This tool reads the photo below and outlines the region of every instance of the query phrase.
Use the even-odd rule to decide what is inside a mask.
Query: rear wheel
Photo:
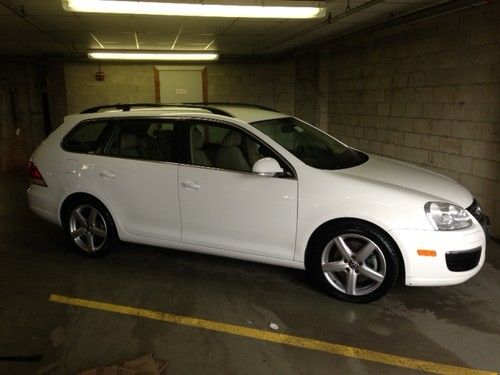
[[[83,198],[70,206],[67,211],[65,217],[65,227],[68,238],[73,246],[81,253],[88,256],[94,257],[102,255],[115,246],[117,237],[114,223],[107,209],[99,201],[89,198]]]
[[[330,294],[345,301],[359,303],[367,303],[378,299],[385,295],[393,286],[397,278],[399,268],[397,250],[385,233],[378,228],[363,222],[353,221],[347,221],[342,223],[328,227],[310,247],[307,267],[322,287]]]

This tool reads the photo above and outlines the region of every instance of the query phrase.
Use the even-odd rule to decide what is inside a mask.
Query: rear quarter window
[[[88,122],[81,123],[71,130],[63,140],[62,145],[63,149],[70,152],[83,153],[94,153],[102,143],[104,131],[108,125],[108,121],[86,121]]]

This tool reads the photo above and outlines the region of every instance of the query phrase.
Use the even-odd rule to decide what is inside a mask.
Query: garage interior
[[[325,2],[329,14],[319,19],[297,20],[163,16],[66,12],[59,0],[0,0],[0,252],[2,257],[0,279],[0,374],[67,374],[120,362],[151,352],[168,363],[164,373],[308,374],[339,373],[500,373],[500,243],[500,2],[483,0],[334,0]],[[160,103],[159,72],[170,69],[202,71],[203,101],[259,104],[302,118],[350,145],[361,150],[416,164],[453,178],[471,191],[491,220],[486,263],[478,276],[459,286],[432,288],[396,287],[386,298],[368,305],[351,305],[322,294],[302,271],[124,243],[119,250],[101,259],[87,259],[68,250],[61,230],[30,213],[26,200],[26,169],[31,153],[50,132],[61,124],[65,116],[95,106],[120,103]],[[217,62],[99,61],[87,58],[88,51],[120,51],[210,52],[219,54]],[[50,302],[54,294],[217,322],[198,326]],[[263,335],[256,337],[215,329],[221,324],[257,329]],[[188,90],[178,89],[179,102]],[[272,335],[277,334],[293,336],[295,340]]]

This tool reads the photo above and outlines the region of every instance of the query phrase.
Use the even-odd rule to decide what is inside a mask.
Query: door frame
[[[153,68],[154,77],[155,103],[161,103],[160,84],[160,71],[179,71],[177,70],[186,71],[200,71],[202,76],[202,90],[203,102],[206,103],[208,102],[208,89],[207,66],[188,66],[180,65],[176,66],[170,65],[155,65]]]

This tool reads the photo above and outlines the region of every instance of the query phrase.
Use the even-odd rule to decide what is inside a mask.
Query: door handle
[[[115,173],[111,171],[102,171],[99,173],[99,177],[100,176],[104,178],[111,179],[115,177]]]
[[[197,190],[201,188],[200,184],[197,183],[192,181],[186,181],[181,183],[182,187],[183,187],[189,190]]]

